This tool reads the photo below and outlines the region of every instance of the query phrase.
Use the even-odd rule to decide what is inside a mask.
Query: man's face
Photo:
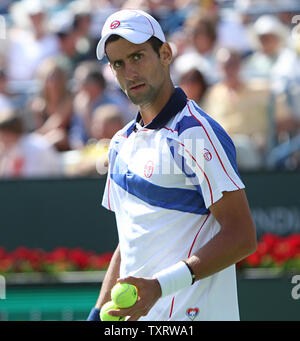
[[[108,43],[106,47],[106,53],[110,63],[112,70],[118,81],[121,88],[133,103],[140,106],[154,102],[166,82],[168,72],[168,68],[162,57],[159,56],[153,49],[150,43],[134,44],[122,38],[121,38],[116,41]]]
[[[259,37],[261,43],[262,49],[264,53],[271,56],[277,53],[280,47],[280,39],[277,35],[273,34],[264,34]]]

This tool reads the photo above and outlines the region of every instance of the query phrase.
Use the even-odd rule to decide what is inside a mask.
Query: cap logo
[[[119,27],[120,23],[120,21],[116,20],[114,21],[110,24],[110,28],[113,29],[117,29],[115,28]]]

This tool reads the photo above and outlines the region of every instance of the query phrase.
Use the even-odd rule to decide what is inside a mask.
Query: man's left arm
[[[186,261],[193,271],[195,275],[195,281],[211,275],[231,265],[236,263],[256,250],[256,235],[255,226],[251,214],[245,192],[243,189],[238,191],[223,192],[223,197],[208,208],[220,225],[220,230],[211,240],[198,250]]]

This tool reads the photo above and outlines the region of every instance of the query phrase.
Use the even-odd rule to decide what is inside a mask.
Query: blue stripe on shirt
[[[178,136],[179,136],[187,129],[192,128],[196,126],[200,126],[202,125],[191,116],[183,116],[181,120],[176,123],[175,130],[176,131],[178,132]]]
[[[131,194],[153,206],[169,209],[198,214],[207,214],[207,210],[205,206],[203,197],[195,190],[178,188],[170,188],[157,185],[150,182],[129,170],[126,164],[122,162],[118,156],[110,176],[113,181],[127,192]]]

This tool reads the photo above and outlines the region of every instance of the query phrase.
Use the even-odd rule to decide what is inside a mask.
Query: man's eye
[[[117,68],[121,67],[122,63],[121,61],[117,61],[115,62],[114,63],[114,68]]]
[[[136,54],[134,55],[133,56],[133,60],[137,61],[138,60],[141,58],[141,54]]]

